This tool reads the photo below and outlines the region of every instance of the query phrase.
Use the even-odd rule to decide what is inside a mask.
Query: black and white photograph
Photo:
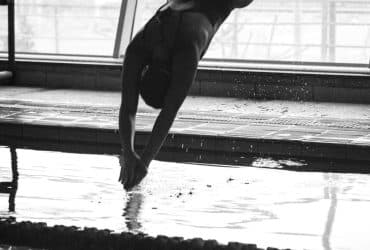
[[[370,0],[0,0],[0,250],[370,250]]]

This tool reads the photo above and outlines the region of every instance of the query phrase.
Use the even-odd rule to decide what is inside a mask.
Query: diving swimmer
[[[247,7],[254,0],[168,0],[154,15],[135,36],[126,49],[123,67],[122,80],[122,96],[119,117],[119,129],[122,148],[120,159],[121,170],[119,180],[125,189],[129,190],[141,182],[147,174],[150,163],[155,158],[164,142],[179,110],[184,101],[195,78],[199,61],[201,60],[217,30],[234,9]],[[160,110],[148,141],[144,149],[139,155],[134,149],[135,122],[140,94],[147,105]]]

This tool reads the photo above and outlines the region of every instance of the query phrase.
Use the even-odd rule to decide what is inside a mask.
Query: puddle
[[[61,224],[70,226],[106,228],[118,232],[124,231],[141,232],[154,236],[160,235],[179,236],[186,238],[201,237],[205,239],[216,239],[221,243],[232,241],[257,244],[261,247],[275,246],[280,248],[303,249],[370,249],[370,243],[368,227],[370,223],[370,174],[353,174],[286,171],[276,167],[268,168],[268,164],[261,159],[254,163],[256,167],[228,167],[171,163],[155,161],[151,166],[148,176],[139,188],[127,194],[118,181],[119,168],[117,158],[113,156],[74,154],[26,150],[17,150],[19,176],[17,193],[15,199],[15,212],[9,212],[9,194],[0,194],[0,217],[14,216],[19,221],[45,222],[50,226]],[[11,182],[11,165],[9,149],[0,147],[0,182]],[[282,162],[289,165],[297,164],[293,162]]]

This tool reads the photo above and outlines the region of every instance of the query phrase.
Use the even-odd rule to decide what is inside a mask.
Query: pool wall
[[[275,71],[259,69],[215,67],[200,67],[195,81],[190,91],[190,95],[203,96],[231,97],[253,99],[273,99],[303,101],[337,102],[352,103],[370,103],[370,93],[369,74],[359,72],[347,73],[314,72],[296,71]],[[93,63],[46,61],[24,61],[17,61],[15,84],[21,86],[29,86],[53,88],[66,88],[121,91],[121,72],[122,66],[121,62],[111,63]],[[6,61],[0,61],[0,70],[6,67]]]
[[[293,158],[319,161],[331,171],[352,171],[366,173],[370,171],[369,167],[370,157],[368,146],[364,145],[331,143],[276,139],[220,136],[221,135],[200,135],[185,133],[171,133],[166,140],[160,154],[157,159],[174,162],[191,162],[224,164],[249,165],[254,158],[259,157]],[[0,122],[0,145],[19,148],[77,153],[104,154],[120,154],[119,130],[88,127],[61,126],[57,124],[46,125],[9,122]],[[150,135],[150,131],[138,131],[135,137],[135,147],[140,151],[146,143]]]

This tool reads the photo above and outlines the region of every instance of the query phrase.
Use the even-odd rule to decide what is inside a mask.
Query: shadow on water
[[[9,212],[15,212],[15,199],[18,187],[18,179],[19,175],[18,170],[18,162],[16,148],[12,147],[10,148],[11,160],[12,178],[12,182],[0,182],[0,193],[7,194],[9,194]]]

